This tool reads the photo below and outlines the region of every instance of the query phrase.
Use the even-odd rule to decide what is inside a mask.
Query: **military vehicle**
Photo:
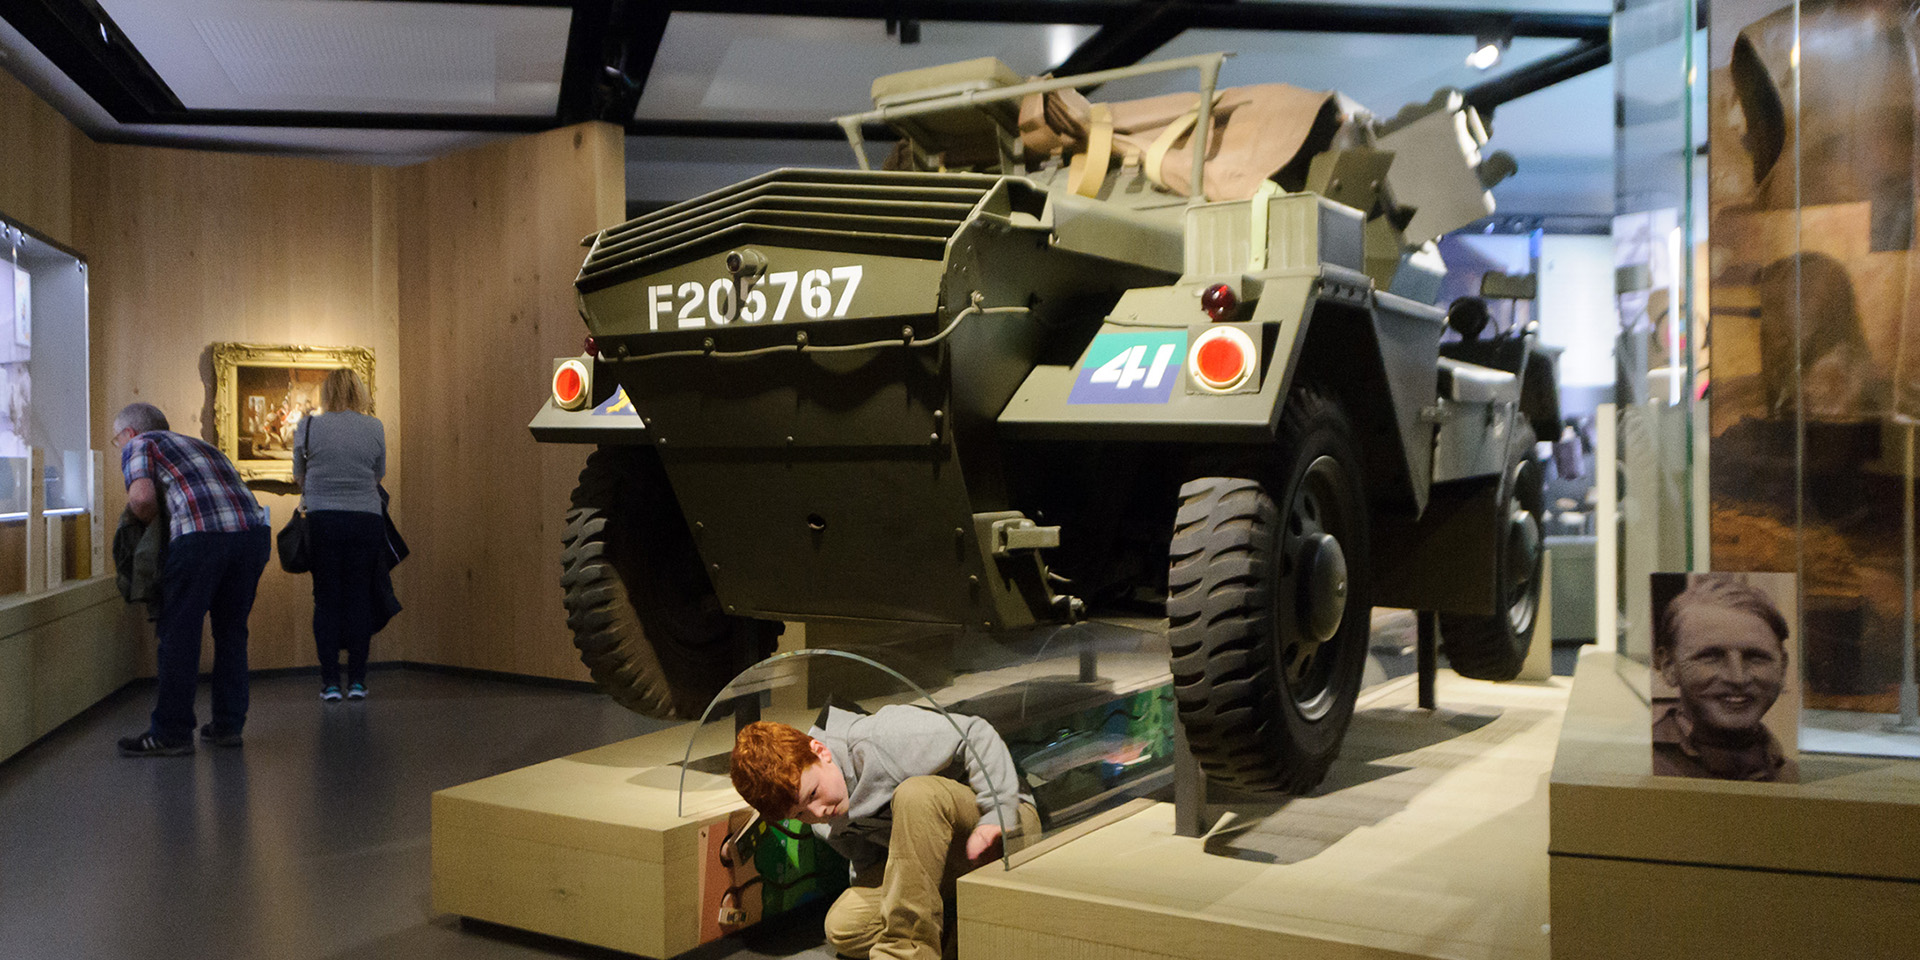
[[[1305,790],[1322,780],[1354,711],[1374,604],[1436,612],[1452,669],[1474,678],[1511,679],[1524,660],[1539,592],[1541,487],[1533,441],[1558,429],[1553,369],[1528,331],[1442,343],[1448,315],[1434,305],[1443,271],[1432,239],[1491,212],[1490,184],[1513,168],[1454,90],[1381,121],[1336,95],[1275,88],[1277,111],[1215,86],[1222,54],[1073,77],[1027,81],[991,59],[882,78],[873,112],[842,118],[861,170],[780,169],[596,233],[576,286],[590,337],[583,355],[554,361],[554,392],[530,426],[539,440],[596,444],[573,495],[562,559],[568,618],[584,661],[611,695],[644,714],[695,717],[732,673],[770,652],[781,621],[890,622],[1009,632],[1115,611],[1165,610],[1179,715],[1194,753],[1214,781],[1249,790]],[[1104,106],[1086,110],[1079,143],[1038,127],[1077,107],[1071,89],[1167,69],[1198,69],[1202,87],[1157,134],[1130,133]],[[868,170],[862,132],[887,122],[903,137],[888,170]],[[1253,133],[1282,145],[1233,182],[1223,163]]]

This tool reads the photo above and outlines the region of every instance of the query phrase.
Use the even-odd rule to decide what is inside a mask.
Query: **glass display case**
[[[74,252],[22,225],[0,218],[0,351],[0,596],[40,592],[65,582],[103,574],[105,533],[96,519],[102,454],[89,448],[90,426],[88,363],[88,286],[86,262]]]
[[[918,636],[909,641],[818,623],[808,628],[810,648],[780,653],[743,671],[724,687],[691,730],[680,772],[680,815],[695,816],[738,802],[727,783],[727,750],[737,725],[762,716],[806,730],[824,718],[826,708],[870,714],[893,705],[910,705],[942,718],[963,742],[962,728],[975,718],[987,722],[1006,746],[1020,782],[1014,787],[1034,806],[1046,831],[1057,830],[1100,810],[1172,784],[1174,709],[1164,636],[1155,624],[1099,621],[1000,638],[968,633],[943,649]],[[973,759],[970,745],[956,762]],[[1021,860],[1017,844],[1008,866]]]
[[[1914,226],[1916,72],[1910,56],[1915,25],[1900,7],[1846,0],[1819,3],[1744,0],[1712,6],[1709,88],[1712,321],[1711,408],[1707,443],[1711,569],[1794,573],[1799,583],[1803,750],[1920,756],[1920,720],[1914,682],[1914,417],[1920,414],[1920,383],[1914,368],[1920,344]]]

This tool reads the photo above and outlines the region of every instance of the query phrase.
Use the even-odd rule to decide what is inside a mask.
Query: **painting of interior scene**
[[[269,366],[241,366],[236,370],[239,413],[238,460],[293,460],[293,443],[300,420],[319,411],[321,385],[330,370],[301,367]]]
[[[1711,550],[1715,570],[1802,572],[1806,706],[1885,713],[1895,710],[1906,602],[1902,518],[1913,421],[1920,409],[1920,262],[1915,261],[1916,101],[1920,86],[1911,52],[1920,30],[1902,5],[1852,0],[1786,5],[1776,0],[1739,0],[1712,8],[1711,152]]]

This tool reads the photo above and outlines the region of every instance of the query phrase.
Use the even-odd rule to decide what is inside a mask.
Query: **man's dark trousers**
[[[221,733],[239,733],[244,725],[249,702],[247,672],[248,619],[259,579],[270,555],[269,527],[260,526],[239,532],[193,532],[169,540],[162,581],[163,595],[156,631],[158,639],[158,692],[150,732],[166,743],[191,742],[195,724],[194,703],[198,674],[202,625],[210,614],[214,647],[211,677],[212,724]]]

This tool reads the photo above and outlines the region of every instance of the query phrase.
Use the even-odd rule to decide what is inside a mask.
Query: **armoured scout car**
[[[1486,134],[1456,91],[1382,121],[1337,96],[1280,87],[1215,91],[1220,54],[1057,80],[1025,81],[992,59],[882,78],[874,112],[842,118],[862,170],[780,169],[596,233],[576,285],[590,336],[585,355],[554,361],[553,395],[530,426],[539,440],[596,444],[574,494],[562,553],[568,617],[583,658],[605,690],[640,713],[692,717],[734,672],[770,651],[780,621],[893,621],[1001,631],[1074,621],[1106,609],[1165,609],[1178,711],[1196,756],[1215,781],[1251,790],[1306,790],[1323,779],[1355,707],[1374,604],[1436,612],[1452,668],[1474,678],[1511,679],[1523,662],[1538,598],[1540,483],[1532,447],[1558,423],[1552,368],[1527,331],[1441,343],[1449,319],[1434,303],[1443,267],[1430,240],[1492,211],[1488,188],[1512,163],[1480,154]],[[1072,89],[1163,69],[1198,69],[1202,90],[1144,134]],[[904,137],[886,171],[866,170],[862,126],[884,120]],[[1252,137],[1280,145],[1264,154],[1235,154]]]

